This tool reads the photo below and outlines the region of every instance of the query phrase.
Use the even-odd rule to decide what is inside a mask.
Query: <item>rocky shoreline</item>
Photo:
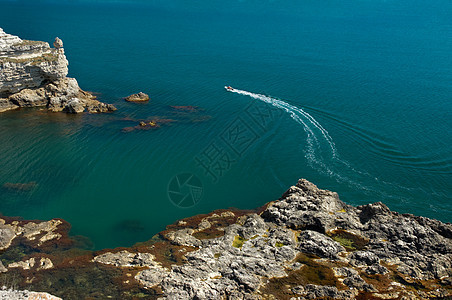
[[[267,204],[256,211],[222,210],[181,220],[146,242],[127,248],[93,251],[77,249],[77,238],[68,237],[69,224],[58,219],[45,222],[17,220],[2,218],[0,224],[0,262],[0,280],[6,283],[11,276],[15,278],[15,288],[46,292],[64,299],[106,298],[121,299],[382,299],[449,299],[452,295],[452,224],[417,216],[392,212],[382,202],[354,207],[343,203],[336,193],[320,189],[302,178],[278,200]]]
[[[92,113],[97,113],[115,111],[116,109],[113,105],[99,102],[93,94],[81,90],[75,78],[68,78],[68,61],[64,53],[62,41],[56,37],[54,44],[55,48],[51,48],[47,42],[23,40],[16,36],[5,33],[0,27],[0,112],[26,107],[45,107],[50,111],[54,112],[81,113],[85,111]]]

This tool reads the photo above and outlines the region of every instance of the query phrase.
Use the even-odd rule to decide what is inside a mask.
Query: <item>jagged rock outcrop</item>
[[[230,295],[233,290],[242,297],[255,296],[272,278],[289,276],[288,267],[300,254],[307,253],[329,260],[329,264],[346,264],[357,273],[344,277],[340,286],[360,292],[387,292],[390,287],[378,287],[364,276],[363,272],[372,273],[387,273],[387,268],[381,265],[382,261],[407,282],[431,280],[443,280],[452,276],[452,241],[448,237],[452,228],[451,224],[436,224],[435,228],[418,223],[418,218],[411,215],[401,215],[391,211],[382,203],[366,205],[355,208],[344,204],[335,193],[318,189],[315,185],[305,180],[300,180],[296,186],[290,188],[280,200],[270,204],[261,216],[249,215],[243,225],[232,225],[226,228],[224,237],[210,240],[204,240],[202,248],[187,255],[188,261],[184,266],[173,267],[172,272],[165,277],[161,284],[169,299],[184,298],[206,298]],[[352,249],[346,250],[341,244],[353,248],[353,235],[369,241],[362,251]],[[313,293],[318,297],[340,295],[330,288],[325,292]],[[338,228],[349,233],[348,238],[333,233]],[[234,240],[238,236],[242,241],[238,250]],[[300,295],[304,295],[313,286],[307,286]],[[214,280],[209,274],[218,274]],[[215,258],[215,253],[220,253],[221,257]],[[407,290],[403,289],[399,294]]]
[[[21,291],[15,290],[0,289],[0,299],[17,300],[62,300],[61,298],[53,296],[53,295],[43,292],[33,292],[25,290]]]
[[[0,246],[7,250],[12,241],[20,238],[34,241],[37,250],[19,261],[0,265],[0,277],[20,268],[23,275],[22,284],[27,287],[29,276],[37,276],[30,288],[42,286],[39,280],[56,285],[67,276],[67,271],[81,283],[97,279],[102,285],[102,291],[79,287],[75,298],[63,288],[43,290],[67,299],[100,298],[134,299],[135,295],[152,299],[400,299],[449,299],[452,295],[452,224],[392,211],[381,202],[353,207],[342,202],[336,193],[320,189],[302,178],[279,199],[254,212],[224,210],[185,219],[172,225],[149,241],[130,248],[111,249],[69,258],[47,257],[38,247],[47,240],[59,243],[54,227],[59,226],[54,220],[40,223],[0,223]],[[111,277],[105,281],[100,274]],[[72,275],[75,270],[82,274]],[[79,278],[86,275],[89,280]],[[115,289],[116,295],[110,294]]]
[[[291,299],[312,299],[326,297],[330,299],[352,299],[359,297],[421,299],[452,296],[452,241],[450,237],[452,225],[424,218],[393,212],[382,203],[378,203],[353,207],[342,202],[336,193],[319,189],[313,184],[303,179],[287,191],[280,200],[268,204],[261,214],[249,214],[238,218],[236,222],[224,228],[224,236],[198,239],[200,233],[211,228],[208,218],[202,219],[197,228],[180,228],[165,232],[162,236],[176,246],[195,249],[184,254],[184,263],[172,265],[170,269],[156,268],[155,261],[136,275],[136,279],[147,288],[161,288],[165,299]]]
[[[93,95],[80,89],[75,78],[66,78],[68,71],[68,62],[60,39],[56,40],[57,48],[51,48],[47,42],[22,40],[18,37],[5,33],[0,27],[0,112],[21,107],[46,107],[52,111],[64,111],[70,113],[79,113],[86,110],[91,113],[113,111],[117,109],[112,105],[99,102]]]
[[[145,102],[150,100],[150,98],[148,94],[142,92],[138,92],[140,93],[129,95],[131,96],[128,96],[124,99],[128,102]]]
[[[19,237],[30,241],[34,241],[39,247],[46,242],[52,240],[58,240],[63,236],[58,232],[59,226],[63,224],[63,220],[55,219],[44,222],[32,222],[34,221],[27,222],[13,221],[7,224],[4,219],[0,218],[0,250],[6,249],[10,246],[14,239],[19,238]]]
[[[117,266],[145,266],[156,265],[155,260],[155,256],[149,253],[131,253],[127,251],[119,251],[121,252],[114,253],[108,252],[101,255],[95,257],[93,261],[100,263],[112,265]]]

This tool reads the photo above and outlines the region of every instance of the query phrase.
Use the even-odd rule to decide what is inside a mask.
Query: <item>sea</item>
[[[77,79],[81,88],[94,93],[101,101],[114,104],[118,109],[115,113],[70,115],[37,109],[24,109],[0,113],[0,211],[3,215],[42,220],[61,218],[71,223],[71,234],[85,240],[84,247],[97,249],[127,246],[148,240],[167,225],[187,217],[226,208],[253,209],[277,199],[300,178],[306,178],[321,188],[336,191],[345,203],[356,206],[381,201],[392,210],[452,222],[452,2],[448,0],[272,0],[249,0],[47,1],[0,1],[0,28],[24,39],[52,42],[57,37],[62,39],[69,63],[69,76]],[[123,98],[138,91],[148,93],[151,99],[148,103],[128,103]]]

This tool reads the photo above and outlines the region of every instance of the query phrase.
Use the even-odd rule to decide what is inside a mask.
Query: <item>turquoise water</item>
[[[82,89],[98,92],[99,99],[116,105],[120,111],[113,114],[75,116],[32,110],[13,111],[0,114],[0,184],[37,182],[35,186],[24,191],[1,188],[0,210],[3,214],[35,219],[64,218],[72,224],[72,234],[90,237],[95,248],[126,246],[146,240],[175,220],[220,208],[234,207],[250,209],[276,199],[299,178],[304,177],[321,187],[338,192],[342,200],[353,205],[382,201],[394,210],[452,222],[452,55],[452,3],[447,1],[214,1],[154,1],[142,2],[84,1],[75,2],[28,1],[0,1],[0,27],[25,39],[52,41],[56,35],[64,41],[71,76],[76,77]],[[123,132],[122,128],[135,126],[140,119],[150,120],[155,116],[178,121],[154,130]],[[173,177],[181,173],[194,175],[199,181],[168,196],[168,190],[175,192]],[[139,91],[149,92],[152,100],[147,104],[128,104],[121,98]],[[202,110],[191,112],[177,111],[173,105],[199,106]],[[224,84],[241,90],[235,93],[225,92]],[[207,164],[210,174],[198,163]]]

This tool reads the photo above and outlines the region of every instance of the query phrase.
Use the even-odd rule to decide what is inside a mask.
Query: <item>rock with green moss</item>
[[[232,241],[232,246],[236,248],[242,248],[243,245],[246,240],[246,239],[240,236],[241,235],[236,235],[234,238],[233,243]]]
[[[335,241],[329,237],[325,235],[318,232],[309,230],[304,230],[306,231],[302,231],[298,239],[299,240],[299,244],[298,248],[301,252],[313,254],[317,255],[318,257],[332,259],[338,259],[338,254],[346,250],[345,248]]]

